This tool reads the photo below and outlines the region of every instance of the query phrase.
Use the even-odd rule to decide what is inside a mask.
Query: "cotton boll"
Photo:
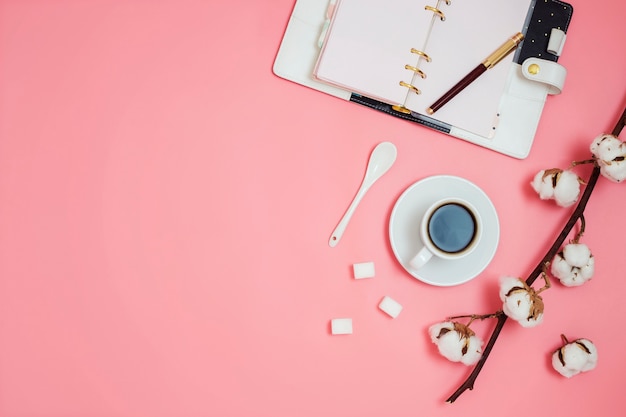
[[[503,312],[510,318],[516,321],[524,327],[533,327],[542,323],[544,306],[542,298],[530,287],[523,281],[519,278],[506,276],[501,278],[500,285],[500,297],[503,302]]]
[[[587,339],[579,339],[570,343],[568,342],[559,349],[554,352],[552,356],[552,364],[555,370],[565,377],[569,378],[582,372],[590,371],[596,367],[598,356],[597,349],[593,343]]]
[[[543,312],[532,312],[535,308],[535,304],[528,293],[517,292],[506,298],[503,304],[503,311],[508,317],[513,319],[519,323],[523,327],[527,328],[536,326],[542,323],[543,319]]]
[[[540,198],[544,200],[550,199],[554,199],[558,205],[565,207],[569,206],[576,202],[580,193],[580,184],[578,176],[570,170],[564,171],[555,167],[555,169],[543,170],[536,174],[531,184],[534,190],[538,193]]]
[[[460,323],[447,321],[449,322],[438,323],[429,327],[429,334],[433,343],[437,345],[439,353],[450,361],[456,362],[460,362],[466,365],[473,365],[479,360],[482,354],[482,347],[483,343],[481,339],[477,337],[469,327]]]
[[[593,277],[595,270],[595,260],[586,244],[578,243],[570,243],[564,247],[563,251],[557,254],[554,258],[551,265],[551,272],[554,277],[558,278],[563,285],[570,287],[582,285]]]
[[[623,182],[626,178],[626,143],[617,138],[616,136],[607,134],[602,134],[595,138],[590,147],[591,151],[596,159],[596,161],[600,167],[602,176],[614,182]]]

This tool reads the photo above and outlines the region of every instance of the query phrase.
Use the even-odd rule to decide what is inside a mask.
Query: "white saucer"
[[[404,269],[412,276],[425,283],[438,286],[451,286],[464,283],[474,278],[484,270],[494,257],[498,245],[500,232],[499,221],[495,207],[484,191],[470,181],[460,177],[445,175],[427,177],[418,181],[406,189],[398,199],[391,213],[389,227],[390,243],[395,256]],[[409,261],[422,247],[419,231],[420,220],[428,207],[436,201],[448,197],[458,197],[468,200],[479,212],[483,221],[483,235],[479,246],[470,254],[462,258],[454,260],[445,260],[434,257],[424,266],[417,271],[409,267]]]

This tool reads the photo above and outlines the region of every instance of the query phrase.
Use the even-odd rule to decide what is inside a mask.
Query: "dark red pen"
[[[493,67],[514,50],[515,50],[524,38],[523,33],[517,33],[509,39],[460,81],[455,85],[426,110],[428,114],[432,114],[439,109],[469,85],[488,69]]]

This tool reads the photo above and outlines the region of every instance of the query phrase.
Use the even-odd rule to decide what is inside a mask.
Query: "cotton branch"
[[[600,175],[600,167],[594,163],[594,167],[590,176],[586,183],[587,184],[578,204],[561,232],[556,238],[553,244],[526,279],[526,283],[531,286],[537,278],[541,276],[545,269],[545,265],[551,261],[558,252],[561,247],[574,226],[580,220],[584,225],[584,211],[594,188]],[[448,403],[453,403],[461,394],[467,390],[472,390],[475,382],[490,354],[494,346],[507,319],[506,315],[502,314],[497,316],[497,322],[493,331],[483,351],[482,356],[468,377],[462,384],[447,400]],[[612,131],[612,135],[618,136],[626,124],[626,107],[620,118]]]

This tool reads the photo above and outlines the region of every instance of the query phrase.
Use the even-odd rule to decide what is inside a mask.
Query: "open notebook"
[[[297,0],[274,65],[274,72],[282,77],[321,91],[433,128],[448,134],[521,159],[528,155],[547,95],[560,92],[567,71],[556,62],[561,52],[572,13],[571,5],[555,0],[425,0]],[[516,52],[486,72],[432,116],[426,115],[426,109],[453,85],[479,64],[505,41],[519,31],[526,37]],[[534,70],[527,69],[534,62]]]
[[[424,114],[428,108],[452,86],[480,63],[507,39],[523,28],[528,10],[529,0],[496,1],[492,0],[453,0],[448,3],[441,0],[433,6],[414,0],[392,0],[378,1],[356,0],[338,0],[314,73],[317,78],[368,97]],[[436,119],[488,138],[496,124],[499,100],[503,92],[512,55],[484,74],[437,112]],[[485,24],[473,16],[483,13],[495,16]]]

